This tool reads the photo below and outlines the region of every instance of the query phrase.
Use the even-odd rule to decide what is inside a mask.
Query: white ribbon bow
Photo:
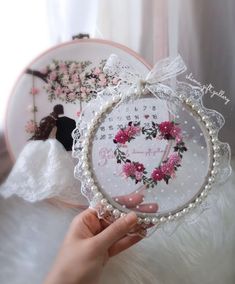
[[[144,92],[146,90],[150,91],[156,97],[159,92],[163,92],[168,94],[172,94],[173,90],[163,82],[175,77],[180,74],[186,71],[186,67],[183,60],[180,55],[174,58],[169,57],[161,60],[156,63],[151,71],[147,74],[146,78],[141,78],[141,76],[135,72],[135,70],[125,63],[119,59],[117,55],[112,54],[107,61],[105,65],[103,70],[107,75],[112,76],[118,79],[119,81],[118,87],[123,96],[122,97],[122,102],[131,98],[135,99],[136,97],[140,97]],[[112,94],[114,92],[111,90]]]

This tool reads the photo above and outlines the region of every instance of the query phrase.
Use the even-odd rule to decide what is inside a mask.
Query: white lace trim
[[[174,88],[169,79],[174,76],[184,72],[186,68],[181,58],[171,59],[165,59],[157,63],[145,79],[141,79],[139,75],[134,72],[131,67],[122,62],[114,55],[112,55],[105,66],[104,71],[113,75],[121,80],[118,88],[109,88],[100,93],[96,100],[93,100],[84,110],[82,115],[77,124],[77,126],[73,133],[74,142],[73,147],[73,156],[79,159],[75,169],[75,177],[82,181],[81,190],[91,204],[89,205],[97,209],[99,214],[104,217],[106,210],[106,206],[101,206],[102,193],[92,190],[92,184],[84,173],[84,146],[84,142],[90,129],[94,126],[94,120],[99,119],[99,113],[107,104],[113,105],[112,98],[115,101],[118,95],[122,97],[120,103],[124,103],[127,98],[138,99],[138,92],[139,84],[142,90],[148,91],[155,97],[168,101],[172,107],[170,110],[173,114],[175,112],[174,105],[183,100],[199,113],[210,127],[210,133],[214,133],[207,137],[216,141],[216,155],[218,156],[216,159],[218,173],[215,178],[216,182],[220,183],[225,181],[231,173],[230,158],[231,154],[229,144],[218,141],[218,132],[224,124],[224,117],[216,111],[207,108],[203,105],[202,98],[204,94],[200,88],[191,85],[183,82],[174,81]],[[206,208],[205,204],[197,208],[198,213],[195,215],[199,215]],[[202,200],[199,197],[197,204]],[[165,218],[163,223],[168,220]],[[160,224],[157,220],[158,226]]]

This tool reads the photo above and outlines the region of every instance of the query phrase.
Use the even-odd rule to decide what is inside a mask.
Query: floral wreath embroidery
[[[165,121],[158,124],[152,121],[152,126],[148,128],[149,127],[140,127],[140,122],[129,122],[127,126],[121,129],[117,132],[113,141],[117,146],[114,152],[116,159],[117,163],[123,164],[122,168],[122,172],[125,176],[125,177],[133,179],[137,183],[141,182],[148,187],[154,187],[160,181],[164,180],[168,185],[169,179],[174,177],[177,170],[181,165],[181,161],[184,153],[187,149],[183,141],[181,132],[181,128],[178,126],[179,124],[173,121]],[[129,143],[141,134],[145,135],[145,140],[159,139],[172,140],[176,141],[173,153],[169,155],[167,159],[161,162],[159,166],[155,167],[152,172],[150,177],[147,176],[148,173],[145,167],[142,163],[130,160],[126,158],[126,155],[120,148],[127,143]]]

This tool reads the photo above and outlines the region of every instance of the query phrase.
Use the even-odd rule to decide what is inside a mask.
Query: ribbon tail
[[[177,76],[182,73],[186,71],[186,66],[181,56],[179,54],[177,57],[171,58],[169,57],[161,60],[156,63],[153,68],[147,76],[146,81],[150,84],[155,84],[160,83],[169,79]]]
[[[158,99],[168,99],[175,96],[175,93],[172,88],[166,85],[158,83],[159,84],[155,84],[146,86],[146,88],[152,95]]]

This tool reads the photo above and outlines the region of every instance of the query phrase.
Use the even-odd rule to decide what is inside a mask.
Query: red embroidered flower
[[[162,135],[167,135],[171,134],[171,132],[174,127],[174,123],[169,121],[165,121],[160,124],[159,125],[159,129]]]
[[[164,174],[161,169],[157,168],[155,169],[154,169],[151,175],[151,178],[155,181],[162,181],[160,180],[164,179]]]
[[[114,141],[118,143],[125,144],[129,139],[129,137],[124,130],[119,130],[114,139]]]
[[[135,126],[131,125],[129,126],[124,130],[126,134],[130,137],[132,137],[139,133],[141,129],[140,128],[140,127]]]
[[[163,164],[162,163],[161,170],[164,176],[165,175],[171,176],[174,172],[175,171],[174,168],[174,164],[172,167],[172,164],[170,164],[167,162]]]
[[[136,169],[134,164],[132,163],[125,163],[122,168],[122,170],[126,177],[133,176],[135,175]]]
[[[161,165],[161,170],[164,175],[171,175],[172,173],[173,170],[174,172],[174,166],[173,168],[167,163],[165,163]]]
[[[135,167],[136,171],[141,172],[143,172],[145,168],[143,164],[139,163],[135,163]]]

